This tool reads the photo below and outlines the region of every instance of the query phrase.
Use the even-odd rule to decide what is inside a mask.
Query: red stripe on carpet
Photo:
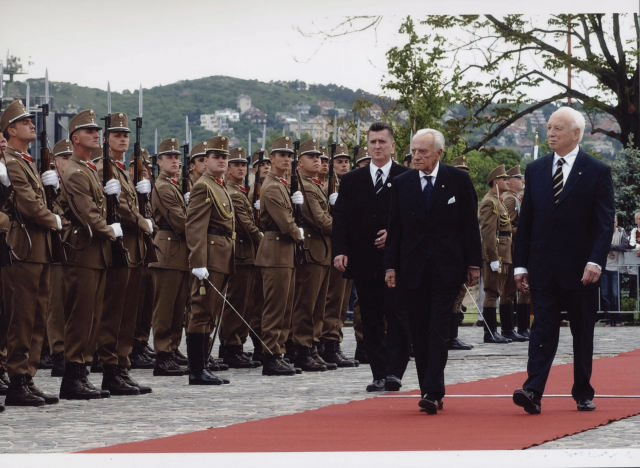
[[[292,415],[272,418],[165,438],[95,449],[94,453],[243,452],[388,451],[457,450],[495,450],[522,449],[581,432],[621,419],[640,414],[640,399],[600,399],[596,398],[597,410],[593,412],[578,412],[571,398],[543,398],[543,415],[527,415],[508,398],[445,398],[445,409],[432,417],[418,411],[417,398],[376,398],[336,405]],[[612,358],[594,360],[593,385],[601,395],[634,395],[640,388],[640,349]],[[447,391],[450,395],[510,394],[524,382],[525,372],[506,376],[448,386]],[[572,365],[554,366],[547,387],[547,394],[570,393],[572,381]]]

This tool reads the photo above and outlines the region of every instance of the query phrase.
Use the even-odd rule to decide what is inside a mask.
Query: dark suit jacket
[[[385,259],[386,269],[395,269],[398,286],[404,288],[416,288],[423,284],[426,272],[440,285],[447,287],[460,287],[466,280],[467,269],[471,266],[480,267],[482,262],[480,233],[477,215],[477,196],[470,178],[467,172],[441,164],[439,168],[432,195],[430,208],[428,209],[424,200],[418,171],[414,170],[404,174],[395,179],[392,192],[391,214]]]
[[[552,174],[553,154],[530,163],[525,172],[526,183],[515,245],[514,267],[524,267],[528,269],[530,286],[534,288],[556,285],[565,288],[579,288],[586,262],[594,262],[604,269],[613,231],[615,208],[611,172],[608,166],[580,150],[561,194],[559,204],[555,206],[552,189]]]
[[[378,230],[387,229],[389,217],[389,210],[391,198],[391,189],[396,177],[407,169],[394,163],[391,167],[389,174],[381,192],[376,195],[369,167],[360,168],[345,175],[341,178],[339,196],[334,206],[333,215],[332,245],[334,258],[338,255],[348,255],[348,267],[344,277],[364,280],[373,278],[384,274],[384,250],[375,248],[374,244]]]

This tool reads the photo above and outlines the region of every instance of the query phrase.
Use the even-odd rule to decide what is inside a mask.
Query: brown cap
[[[506,171],[506,173],[509,177],[510,178],[523,178],[523,176],[521,172],[521,169],[519,165],[517,165],[513,167]]]
[[[314,139],[310,139],[305,141],[301,143],[299,150],[299,156],[308,155],[321,155],[322,153],[318,140]]]
[[[16,122],[27,118],[31,119],[35,117],[34,115],[28,112],[23,104],[21,100],[15,100],[7,107],[0,117],[0,131],[3,131],[7,128],[12,124]]]
[[[342,143],[340,143],[336,145],[336,152],[334,156],[334,159],[340,157],[345,157],[350,159],[350,156],[348,152],[348,148],[346,144]]]
[[[207,151],[208,146],[208,142],[207,141],[203,141],[192,148],[190,155],[190,160],[192,160],[197,157],[201,156],[205,156]]]
[[[230,149],[230,156],[228,161],[231,162],[240,162],[247,163],[246,150],[242,147],[234,147]]]
[[[289,137],[281,137],[274,141],[272,145],[271,153],[278,152],[286,152],[293,153],[293,140]]]
[[[110,122],[110,126],[107,130],[114,132],[130,132],[128,125],[128,118],[127,114],[123,113],[112,113],[110,116],[111,121]]]
[[[321,145],[320,144],[319,149],[321,153],[320,156],[321,160],[326,160],[328,161],[330,159],[327,153],[327,147],[323,145]]]
[[[69,124],[69,139],[73,134],[74,132],[80,129],[99,129],[102,127],[96,123],[96,113],[91,109],[82,111],[72,118]]]
[[[466,156],[459,156],[452,161],[452,166],[459,169],[466,170],[468,171],[469,169]]]
[[[158,148],[158,156],[165,154],[181,154],[180,141],[176,138],[171,137],[166,139],[161,142]]]
[[[508,178],[508,177],[505,170],[505,166],[503,165],[499,165],[488,175],[487,179],[487,183],[491,183],[494,180],[498,178]]]
[[[73,150],[69,139],[62,139],[55,144],[52,151],[54,157],[64,156],[72,154]]]
[[[266,163],[271,164],[271,162],[269,158],[263,156],[262,160],[260,160],[260,152],[261,150],[254,152],[253,156],[252,157],[252,167],[256,167],[259,163],[263,164]]]
[[[229,141],[228,137],[222,136],[217,136],[210,139],[206,142],[207,144],[206,153],[213,152],[228,155],[229,153],[228,147]]]
[[[145,148],[141,148],[141,153],[142,163],[147,169],[152,168],[152,164],[150,155],[147,149]],[[135,157],[133,154],[129,162],[129,167],[132,167],[135,162]]]
[[[355,163],[357,164],[364,160],[371,159],[371,157],[368,153],[368,152],[367,148],[363,146],[359,148],[356,158],[356,162]]]

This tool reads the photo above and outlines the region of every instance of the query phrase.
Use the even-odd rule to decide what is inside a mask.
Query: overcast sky
[[[214,75],[226,75],[263,81],[300,79],[309,83],[334,83],[379,94],[386,69],[385,51],[404,42],[397,30],[403,18],[408,15],[471,13],[530,13],[638,11],[640,0],[573,0],[562,2],[547,0],[524,1],[504,0],[427,0],[417,1],[397,0],[381,2],[376,0],[270,0],[111,0],[104,2],[89,2],[85,0],[30,0],[3,2],[0,32],[0,60],[4,61],[7,51],[22,58],[29,72],[26,78],[40,78],[48,68],[50,80],[70,82],[105,89],[108,80],[113,90],[145,88]],[[298,29],[310,34],[337,25],[348,15],[384,15],[378,29],[325,41],[318,36],[306,38]]]

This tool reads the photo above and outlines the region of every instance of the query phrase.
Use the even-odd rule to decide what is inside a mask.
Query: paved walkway
[[[82,402],[63,401],[59,404],[40,408],[9,408],[0,415],[0,453],[72,452],[122,443],[173,435],[313,409],[333,404],[374,397],[363,390],[371,379],[369,366],[361,366],[356,369],[341,369],[318,374],[310,373],[289,377],[263,377],[259,370],[232,370],[221,374],[230,379],[232,384],[218,387],[188,386],[186,377],[153,377],[151,370],[132,370],[134,378],[153,387],[153,394],[131,397],[115,397],[105,400]],[[463,327],[460,331],[460,338],[475,345],[472,351],[451,351],[446,377],[449,384],[470,381],[522,371],[526,365],[527,345],[520,343],[505,345],[488,345],[481,343],[482,329],[475,327]],[[640,415],[543,445],[538,448],[590,449],[640,448]],[[607,357],[640,348],[640,327],[596,327],[595,357]],[[569,329],[563,327],[556,363],[571,363],[571,343]],[[44,390],[57,393],[61,378],[50,378],[47,371],[41,371],[35,381]],[[414,366],[412,361],[405,376],[403,390],[418,389]],[[355,346],[352,330],[346,329],[343,347],[349,355],[353,354]],[[99,386],[101,376],[93,373],[91,380]],[[518,410],[508,406],[505,410]]]

